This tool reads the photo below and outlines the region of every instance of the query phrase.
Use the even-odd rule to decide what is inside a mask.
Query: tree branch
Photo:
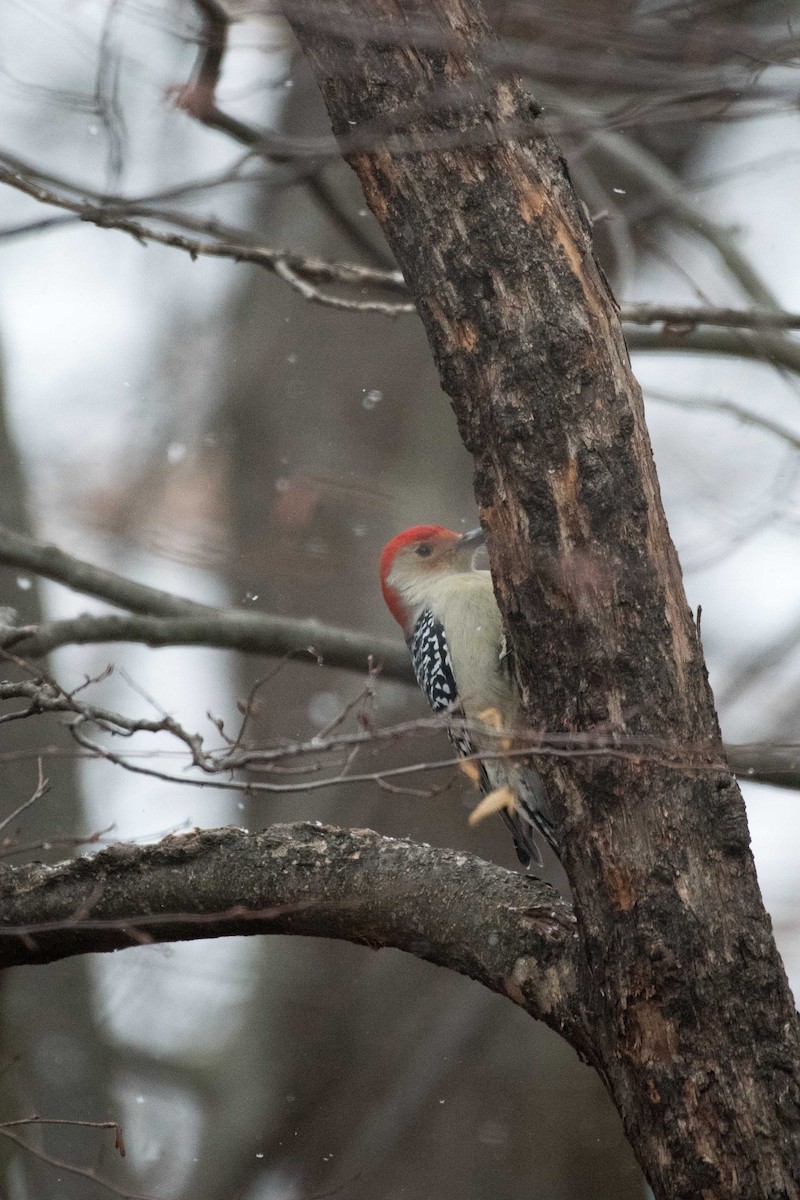
[[[271,132],[261,131],[222,111],[217,104],[216,94],[226,51],[229,25],[233,19],[216,0],[193,0],[204,16],[205,36],[200,47],[192,82],[176,91],[178,106],[206,127],[225,133],[229,137],[272,162],[281,163],[292,161],[296,154],[289,140]],[[353,246],[379,262],[388,262],[387,248],[375,246],[362,225],[347,211],[322,176],[322,161],[309,164],[299,175],[298,179],[334,226]]]
[[[765,308],[744,310],[727,307],[634,303],[620,305],[620,318],[625,323],[636,325],[649,325],[662,323],[672,328],[672,332],[679,336],[682,330],[688,332],[699,325],[714,326],[729,328],[799,330],[800,326],[800,314]]]
[[[681,408],[694,413],[715,412],[729,416],[740,422],[763,430],[778,438],[795,450],[800,450],[800,436],[784,425],[769,418],[753,412],[749,409],[732,401],[718,400],[711,397],[694,397],[690,398],[669,394],[651,389],[647,389],[646,396],[649,400]]]
[[[630,329],[626,331],[626,341],[631,352],[664,352],[677,351],[689,354],[705,354],[743,358],[773,366],[781,366],[793,372],[800,372],[800,344],[786,337],[759,332],[747,334],[722,329],[692,330],[677,332],[668,328],[662,331],[647,329]]]
[[[740,779],[788,790],[800,790],[800,744],[751,743],[725,746],[732,769]]]
[[[141,243],[150,242],[182,250],[192,257],[214,257],[257,265],[278,277],[311,303],[359,313],[374,313],[391,317],[415,313],[413,300],[354,299],[321,291],[319,283],[332,283],[362,291],[368,286],[409,295],[402,274],[396,270],[384,270],[353,263],[335,262],[250,243],[237,231],[175,211],[161,210],[119,198],[112,203],[93,203],[57,193],[21,171],[0,165],[0,180],[39,201],[69,211],[77,219],[128,234]],[[793,371],[800,371],[800,345],[785,338],[744,340],[723,333],[697,334],[697,326],[710,326],[725,330],[745,329],[766,331],[800,329],[800,314],[767,308],[743,310],[726,307],[633,303],[620,306],[620,319],[626,324],[637,326],[664,324],[664,331],[629,331],[627,339],[631,349],[703,352],[779,362]],[[215,238],[211,241],[157,229],[134,218],[136,214],[158,221],[181,224]]]
[[[577,989],[574,916],[569,905],[545,882],[501,869],[468,854],[383,837],[369,830],[348,830],[300,823],[253,834],[233,828],[170,836],[154,846],[115,845],[94,856],[49,866],[0,867],[0,966],[50,962],[81,953],[109,951],[141,944],[272,933],[338,938],[373,948],[392,947],[466,975],[524,1008],[531,1016],[544,1020],[582,1049],[587,1043]]]
[[[756,303],[768,309],[778,309],[778,304],[773,293],[747,256],[739,249],[736,237],[730,228],[716,221],[709,215],[707,206],[696,201],[688,191],[686,181],[677,176],[648,148],[630,137],[607,128],[591,128],[597,121],[597,113],[590,107],[555,88],[538,89],[541,97],[551,100],[556,108],[588,125],[587,138],[616,169],[630,175],[667,211],[682,224],[695,232],[716,249],[729,271]]]
[[[235,650],[244,653],[278,656],[300,651],[323,661],[326,665],[363,673],[372,657],[380,663],[382,678],[413,684],[414,679],[407,648],[396,640],[330,626],[312,619],[305,620],[243,610],[219,610],[142,584],[77,558],[52,545],[42,543],[0,526],[0,564],[26,569],[77,591],[129,609],[133,615],[85,615],[28,626],[0,626],[0,646],[27,659],[38,659],[65,645],[125,642],[161,647],[183,645]],[[792,789],[800,787],[795,766],[787,763],[782,753],[773,755],[770,745],[753,748],[726,747],[733,771],[742,778]],[[752,750],[758,749],[758,763],[752,760]]]
[[[393,640],[325,624],[312,618],[304,619],[234,610],[211,610],[204,614],[169,618],[118,615],[96,616],[90,614],[29,626],[0,628],[0,646],[27,659],[39,658],[67,644],[138,643],[154,647],[179,646],[200,646],[273,656],[304,652],[325,666],[365,672],[372,656],[381,666],[383,676],[405,682],[413,681],[407,647]]]
[[[92,1168],[82,1167],[63,1158],[57,1157],[30,1143],[9,1127],[30,1124],[53,1125],[66,1125],[101,1128],[114,1128],[117,1132],[117,1149],[123,1142],[120,1128],[115,1122],[88,1122],[34,1118],[0,1123],[0,1135],[17,1145],[26,1152],[58,1170],[79,1176],[90,1181],[99,1187],[125,1200],[157,1200],[157,1198],[128,1189],[99,1174]]]
[[[217,611],[210,606],[139,583],[117,573],[89,563],[65,552],[51,543],[45,543],[18,533],[4,526],[0,526],[0,565],[15,567],[32,572],[82,594],[91,596],[134,613],[165,616],[210,614]]]
[[[376,312],[391,317],[414,311],[412,301],[392,302],[377,300],[351,300],[323,293],[312,283],[302,277],[307,264],[303,257],[263,247],[217,241],[206,241],[176,233],[156,229],[121,213],[117,210],[62,196],[6,167],[0,166],[0,181],[21,191],[33,198],[76,214],[84,221],[128,234],[144,245],[149,242],[183,250],[193,258],[206,257],[229,259],[238,262],[250,262],[276,274],[307,299],[330,307],[350,309],[359,312]],[[360,274],[362,285],[371,268],[344,267],[339,274],[351,276],[346,282],[353,283]],[[310,260],[308,274],[314,276],[314,263]],[[386,275],[397,281],[394,273],[387,271]],[[335,271],[334,264],[328,264],[328,272]]]
[[[66,644],[90,644],[102,642],[138,642],[153,646],[202,645],[268,655],[280,655],[300,651],[309,653],[327,665],[364,672],[371,656],[380,662],[385,677],[409,682],[413,677],[406,648],[395,640],[331,626],[313,619],[299,619],[235,609],[219,610],[139,583],[79,559],[55,547],[0,527],[0,565],[27,569],[79,592],[129,610],[134,615],[82,616],[28,626],[0,626],[0,646],[28,658],[38,658]]]

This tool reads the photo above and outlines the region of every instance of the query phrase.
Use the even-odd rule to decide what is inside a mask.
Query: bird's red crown
[[[389,584],[388,579],[398,553],[411,548],[426,544],[437,547],[460,540],[460,534],[437,525],[420,525],[409,528],[397,535],[386,544],[380,557],[380,575],[382,594],[392,614],[405,631],[407,616],[404,603],[397,589]]]

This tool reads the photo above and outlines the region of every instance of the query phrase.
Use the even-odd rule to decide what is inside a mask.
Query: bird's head
[[[407,636],[411,633],[417,615],[424,608],[434,582],[443,575],[471,571],[474,553],[483,542],[483,531],[478,529],[462,534],[435,525],[420,525],[408,529],[394,537],[383,549],[380,561],[380,575],[382,592],[387,605]]]

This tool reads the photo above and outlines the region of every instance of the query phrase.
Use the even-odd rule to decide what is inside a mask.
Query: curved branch
[[[332,262],[248,242],[240,231],[172,210],[156,209],[138,202],[118,199],[111,203],[92,203],[85,199],[80,201],[45,187],[19,162],[13,170],[0,164],[0,181],[46,204],[68,210],[78,220],[126,233],[143,243],[151,242],[183,250],[192,257],[213,257],[254,264],[274,274],[311,303],[359,313],[377,313],[391,318],[416,312],[400,271],[342,262]],[[793,370],[800,370],[800,348],[790,340],[775,335],[771,340],[750,341],[721,331],[714,336],[695,333],[698,326],[712,326],[724,331],[741,329],[771,331],[800,329],[800,314],[766,307],[747,310],[715,306],[630,303],[619,306],[622,323],[637,326],[665,324],[666,330],[628,333],[630,348],[696,351],[773,360]],[[362,291],[366,284],[410,297],[406,300],[352,299],[322,291],[318,283],[332,283]],[[204,240],[143,225],[137,216],[178,224],[213,238]],[[23,232],[42,227],[42,222],[23,228]],[[0,236],[13,236],[16,230],[4,230]]]
[[[28,570],[82,594],[91,596],[132,612],[153,615],[170,616],[214,612],[210,606],[145,585],[71,555],[52,544],[41,542],[16,532],[4,526],[0,526],[0,564]]]
[[[716,249],[729,271],[756,303],[768,309],[779,309],[776,297],[748,257],[739,249],[736,237],[728,227],[709,216],[707,206],[696,201],[688,191],[685,180],[675,175],[657,155],[635,140],[611,129],[590,128],[597,115],[592,108],[558,90],[537,84],[537,98],[549,101],[565,114],[589,125],[587,138],[615,168],[626,172],[651,194],[656,201],[683,224],[694,231]]]
[[[676,328],[672,331],[679,335],[682,329],[688,332],[698,325],[733,328],[780,330],[800,330],[800,314],[765,308],[743,309],[705,305],[673,305],[665,303],[622,303],[620,307],[620,317],[623,323],[644,326],[662,323]]]
[[[205,39],[201,44],[193,78],[186,87],[178,89],[176,97],[178,107],[207,127],[221,132],[272,163],[293,162],[293,157],[282,145],[283,140],[280,135],[257,129],[218,108],[216,94],[227,46],[228,29],[233,19],[216,0],[194,0],[205,17]],[[354,246],[378,261],[387,261],[386,249],[375,246],[366,232],[339,201],[323,178],[320,164],[315,169],[298,171],[297,181],[303,185],[336,229]]]
[[[783,367],[794,372],[800,372],[800,344],[785,336],[760,332],[747,334],[726,329],[709,329],[680,332],[642,328],[631,328],[625,330],[625,338],[630,352],[667,352],[681,351],[687,354],[706,354],[745,358],[764,364]]]
[[[413,678],[407,647],[393,640],[326,624],[311,618],[303,619],[235,610],[211,610],[202,613],[171,617],[83,614],[76,617],[29,626],[0,628],[0,646],[27,659],[39,658],[64,645],[122,642],[147,644],[152,647],[199,646],[274,656],[301,653],[311,655],[320,665],[365,672],[371,656],[380,663],[383,677],[410,683]]]
[[[471,977],[555,1028],[581,1049],[587,1040],[577,999],[575,922],[571,907],[545,882],[505,870],[464,853],[383,837],[369,830],[351,830],[301,823],[275,826],[256,835],[232,828],[173,835],[152,846],[115,845],[90,858],[79,858],[51,867],[40,864],[0,868],[0,966],[44,963],[83,953],[110,951],[144,943],[275,933],[337,938],[374,948],[393,947]]]
[[[59,194],[0,164],[0,181],[21,191],[36,200],[74,213],[86,222],[128,234],[142,244],[153,243],[184,250],[191,258],[212,257],[252,263],[277,274],[306,299],[335,308],[348,308],[360,312],[376,312],[390,316],[414,312],[412,301],[394,303],[377,300],[348,300],[326,294],[302,278],[305,265],[302,257],[266,247],[220,241],[205,241],[178,233],[160,230],[145,225],[115,208],[75,200]],[[352,282],[355,275],[368,273],[369,268],[352,267],[341,272]],[[309,276],[318,272],[319,265],[312,261],[309,265]],[[396,286],[396,273],[386,271],[394,280],[389,286]],[[158,219],[158,213],[152,213],[153,219]]]
[[[275,656],[299,651],[309,653],[329,666],[364,672],[371,656],[381,662],[383,677],[409,682],[413,678],[406,647],[395,640],[324,624],[314,619],[300,619],[236,609],[220,610],[137,582],[77,558],[52,545],[41,543],[0,526],[0,564],[29,570],[77,591],[126,609],[134,615],[83,616],[22,627],[0,627],[0,646],[28,658],[38,658],[66,644],[93,644],[103,642],[137,642],[153,646],[200,645]]]

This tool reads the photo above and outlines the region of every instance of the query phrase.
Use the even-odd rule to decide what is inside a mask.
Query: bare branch
[[[40,624],[0,630],[0,646],[29,658],[39,658],[64,645],[118,642],[141,643],[154,647],[177,646],[204,646],[270,656],[305,653],[322,665],[365,672],[371,656],[382,664],[384,677],[408,681],[413,678],[407,649],[403,644],[386,638],[328,625],[312,618],[303,619],[231,609],[227,611],[217,610],[177,617],[161,617],[117,615],[97,616],[87,614]]]
[[[574,83],[581,87],[602,85],[625,93],[644,91],[652,111],[664,104],[672,106],[671,119],[700,101],[726,112],[745,98],[781,97],[791,102],[797,92],[793,81],[766,79],[747,62],[748,52],[762,61],[786,62],[796,56],[796,39],[781,40],[752,37],[746,44],[738,27],[735,45],[731,41],[731,33],[709,23],[705,9],[696,36],[702,40],[702,66],[687,58],[687,28],[664,19],[669,7],[651,22],[648,15],[635,22],[635,32],[629,40],[619,37],[619,23],[602,16],[580,21],[580,31],[574,20],[546,6],[511,5],[505,14],[516,36],[498,39],[481,51],[481,67],[495,78],[523,71],[535,80],[537,92],[545,79]],[[457,40],[441,32],[428,9],[418,9],[413,16],[373,13],[369,21],[330,10],[315,0],[296,0],[292,7],[292,24],[306,35],[325,35],[344,69],[353,53],[368,47],[413,47],[416,52],[451,52]],[[650,114],[641,112],[636,123],[647,123]],[[609,53],[598,56],[597,45],[602,45]]]
[[[725,329],[691,330],[685,332],[661,331],[634,328],[626,330],[625,336],[629,349],[634,352],[665,352],[676,351],[688,354],[706,354],[731,357],[737,357],[784,368],[793,372],[800,372],[800,344],[786,337],[759,332],[747,334]]]
[[[3,147],[0,150],[0,163],[28,179],[53,188],[73,199],[91,200],[99,205],[117,209],[130,215],[149,215],[158,213],[160,219],[197,229],[200,225],[231,229],[216,220],[205,221],[184,210],[172,210],[163,208],[164,202],[197,197],[204,192],[240,183],[257,183],[266,187],[272,182],[282,187],[286,182],[274,173],[252,170],[251,155],[244,154],[223,169],[157,190],[124,197],[117,192],[95,189],[84,180],[77,182],[62,173],[40,167]],[[65,221],[81,220],[80,216],[74,214],[68,217],[50,219]],[[251,239],[241,231],[237,231],[237,236],[246,241]],[[236,240],[226,233],[227,240]],[[7,236],[4,229],[0,236]]]
[[[397,316],[416,312],[415,305],[411,301],[397,303],[365,300],[361,301],[347,299],[331,296],[321,292],[317,287],[303,280],[300,274],[284,260],[276,262],[275,273],[301,294],[305,299],[331,307],[358,312],[369,312],[380,313],[387,316]]]
[[[800,450],[800,436],[784,425],[752,411],[732,401],[720,400],[708,397],[694,398],[681,397],[649,389],[645,392],[649,399],[693,412],[715,412],[730,416],[742,423],[759,428],[777,437],[795,449]]]
[[[768,309],[758,309],[744,310],[725,307],[703,306],[678,306],[663,304],[630,303],[620,305],[621,320],[626,323],[636,325],[649,325],[662,323],[670,328],[671,332],[679,335],[682,330],[689,331],[700,325],[734,328],[800,330],[800,314]]]
[[[439,735],[450,725],[473,733],[479,724],[483,738],[495,742],[495,750],[483,750],[480,759],[523,757],[562,759],[602,757],[669,766],[677,770],[717,771],[723,766],[706,747],[671,746],[662,739],[613,736],[599,729],[590,734],[536,732],[529,730],[492,730],[479,723],[443,716],[424,717],[382,727],[368,726],[353,732],[340,730],[341,722],[371,694],[375,672],[371,672],[364,687],[354,699],[346,702],[334,723],[310,739],[254,747],[243,742],[246,719],[233,741],[220,729],[226,744],[220,749],[205,749],[201,734],[189,732],[167,713],[156,719],[128,716],[77,697],[49,677],[0,683],[0,701],[26,700],[26,708],[0,716],[0,723],[51,713],[78,718],[68,726],[75,741],[93,757],[103,758],[126,770],[186,786],[242,791],[248,794],[303,793],[345,784],[371,782],[388,791],[429,798],[450,786],[451,781],[423,790],[395,785],[389,779],[443,770],[452,771],[466,760],[450,757],[361,773],[344,773],[330,757],[346,755],[345,765],[357,751],[376,751],[386,744]],[[762,743],[725,747],[733,771],[744,779],[800,790],[800,752],[796,745]],[[130,757],[88,738],[84,730],[90,724],[111,735],[126,738],[137,732],[168,734],[182,743],[188,764],[202,771],[206,779],[177,774],[131,761]],[[37,799],[46,785],[39,762],[39,786],[35,795],[0,824],[0,829]],[[100,833],[84,838],[61,839],[65,845],[99,842]],[[315,778],[297,782],[279,779],[287,775],[311,775]],[[257,774],[238,784],[231,776],[244,771]],[[26,847],[12,846],[7,854],[20,854]],[[265,782],[264,772],[273,773],[273,781]],[[224,774],[224,782],[207,777]],[[506,746],[512,736],[515,750]]]
[[[203,46],[195,68],[194,79],[195,86],[200,86],[208,95],[212,103],[220,76],[227,43],[227,37],[230,19],[226,9],[218,0],[194,0],[195,5],[202,13],[205,25]]]
[[[177,105],[201,123],[225,134],[251,151],[276,164],[291,162],[298,157],[305,157],[291,141],[273,132],[261,131],[222,111],[217,104],[216,94],[227,46],[227,35],[232,18],[217,0],[193,0],[204,16],[205,34],[191,82],[175,92]],[[296,172],[297,181],[303,185],[331,222],[351,243],[375,261],[391,262],[386,247],[376,247],[360,223],[356,221],[340,202],[321,175],[322,162],[317,159]],[[325,139],[327,144],[321,160],[336,156],[332,139]]]
[[[385,677],[410,680],[412,676],[406,648],[394,640],[330,626],[313,619],[299,619],[235,609],[223,611],[137,583],[115,573],[89,564],[56,548],[0,527],[0,564],[25,568],[80,592],[130,610],[140,616],[87,616],[29,626],[0,628],[0,645],[30,658],[40,657],[63,645],[118,641],[139,642],[154,646],[177,645],[206,645],[260,654],[281,655],[292,652],[306,652],[327,665],[364,672],[372,655],[379,660]]]
[[[0,165],[0,180],[39,201],[74,213],[87,222],[128,234],[144,245],[149,242],[184,250],[193,258],[212,257],[252,263],[277,274],[307,299],[336,308],[348,308],[360,312],[375,312],[392,316],[415,311],[411,301],[394,304],[381,301],[349,301],[340,297],[328,296],[302,279],[304,261],[302,257],[267,248],[216,241],[205,241],[180,234],[156,229],[122,214],[116,209],[73,200]],[[364,273],[368,268],[345,268],[343,274]]]
[[[740,779],[763,784],[787,790],[800,791],[800,744],[784,744],[754,743],[750,744],[728,745],[726,749],[731,766]]]
[[[138,583],[116,573],[89,563],[65,552],[52,544],[40,542],[0,525],[0,564],[28,570],[85,595],[89,595],[134,613],[167,616],[208,613],[216,610],[197,602]]]
[[[123,1159],[126,1155],[125,1143],[122,1129],[118,1122],[112,1121],[95,1121],[67,1118],[48,1118],[37,1115],[0,1122],[0,1129],[6,1129],[23,1125],[42,1125],[51,1126],[55,1125],[97,1129],[113,1129],[115,1133],[115,1147]]]
[[[99,222],[104,227],[113,227],[112,217],[140,217],[209,236],[236,249],[240,261],[249,261],[271,270],[271,263],[284,262],[305,280],[314,283],[335,283],[362,289],[367,285],[409,296],[400,270],[344,262],[340,263],[262,246],[251,233],[214,218],[200,217],[180,209],[163,207],[163,201],[177,199],[225,184],[247,181],[269,182],[262,177],[241,175],[246,158],[224,171],[205,178],[148,194],[132,197],[96,191],[84,183],[79,184],[63,176],[44,171],[3,149],[0,153],[0,164],[23,179],[35,184],[45,193],[52,192],[53,204],[58,207],[63,198],[69,202],[69,216],[0,230],[0,238],[19,236],[25,232],[85,220],[87,202],[92,202],[95,211],[103,215]]]
[[[49,781],[44,777],[41,757],[38,761],[38,781],[37,786],[33,794],[25,801],[4,818],[0,822],[0,831],[6,828],[11,822],[34,804],[46,793],[49,788]]]
[[[359,313],[374,313],[391,317],[415,313],[413,300],[393,302],[376,299],[350,299],[320,291],[318,283],[333,283],[361,289],[368,285],[408,294],[402,275],[398,270],[385,270],[349,263],[338,263],[232,239],[231,235],[244,238],[240,231],[230,230],[213,221],[198,219],[188,214],[145,206],[140,202],[115,198],[113,203],[92,203],[61,194],[29,177],[26,172],[0,165],[0,181],[18,189],[36,200],[69,211],[81,220],[128,234],[141,243],[151,242],[183,250],[192,257],[213,257],[254,264],[276,275],[310,302]],[[628,339],[633,349],[698,350],[740,356],[772,359],[798,371],[800,347],[786,340],[743,342],[718,336],[713,342],[688,336],[700,325],[734,329],[779,330],[800,329],[800,314],[769,308],[747,310],[710,306],[682,306],[635,303],[621,305],[620,316],[624,323],[635,325],[665,324],[665,331],[656,335],[629,333]],[[154,220],[178,224],[215,237],[210,241],[161,230],[133,218],[135,212]],[[733,260],[741,276],[742,260],[740,255]],[[759,301],[765,299],[763,289],[756,289]],[[746,281],[753,286],[751,274]]]
[[[601,128],[592,130],[588,136],[590,143],[615,167],[638,181],[661,206],[685,226],[693,230],[716,249],[730,272],[757,304],[769,308],[779,308],[775,296],[746,255],[739,249],[736,238],[732,231],[709,216],[707,206],[698,204],[687,190],[685,181],[676,176],[654,153],[633,139],[613,130]],[[550,99],[556,108],[572,117],[591,120],[597,116],[591,108],[556,89],[539,89],[540,93]]]
[[[38,1147],[33,1146],[8,1126],[19,1122],[8,1122],[0,1126],[0,1135],[11,1141],[43,1162],[60,1170],[87,1179],[124,1200],[158,1200],[156,1198],[121,1187],[89,1168],[81,1167],[67,1160],[53,1156]],[[92,1124],[87,1122],[73,1122],[65,1121],[59,1123],[70,1124]],[[108,1123],[112,1128],[114,1123]]]
[[[114,950],[141,943],[272,933],[333,937],[373,947],[395,947],[473,978],[553,1026],[577,1046],[587,1040],[576,990],[575,929],[571,907],[545,882],[501,869],[467,854],[382,837],[368,830],[348,830],[298,823],[252,834],[236,829],[196,831],[147,846],[116,845],[94,856],[51,866],[0,867],[3,910],[0,928],[0,963],[5,966],[48,962],[82,953]]]

